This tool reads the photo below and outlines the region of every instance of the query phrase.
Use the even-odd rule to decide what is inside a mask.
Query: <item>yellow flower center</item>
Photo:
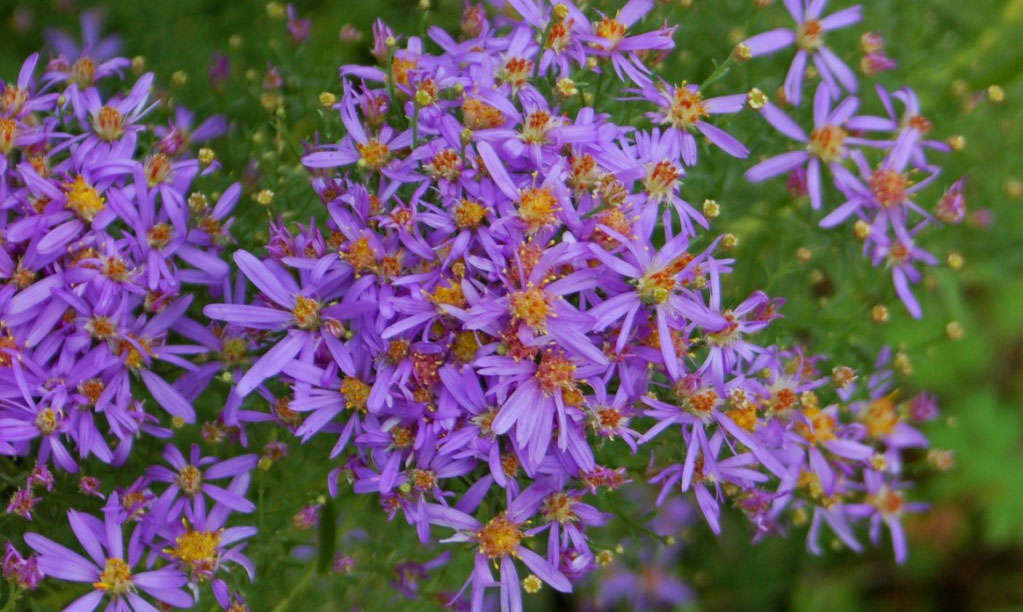
[[[367,167],[374,169],[382,168],[389,161],[391,153],[388,147],[374,138],[363,144],[358,144],[357,147],[361,157],[360,161],[364,163]]]
[[[510,555],[517,555],[517,549],[524,536],[518,525],[509,520],[506,514],[502,513],[492,519],[476,533],[480,551],[492,560]]]
[[[18,129],[17,122],[13,119],[0,119],[0,152],[7,154],[13,149]]]
[[[200,470],[196,467],[190,464],[183,467],[180,471],[177,480],[179,485],[184,492],[189,495],[194,495],[200,491],[202,483],[202,475]]]
[[[92,587],[114,595],[122,595],[132,590],[133,586],[131,573],[129,565],[123,560],[119,558],[109,558],[101,574],[99,582],[93,583]]]
[[[541,287],[533,287],[524,291],[514,292],[509,295],[509,306],[511,314],[518,319],[523,321],[532,328],[537,329],[543,328],[545,322],[550,314],[550,307],[548,303],[546,294]]]
[[[346,401],[346,408],[365,412],[367,408],[367,403],[371,390],[371,386],[359,379],[354,377],[345,377],[341,384],[340,390]]]
[[[841,128],[837,126],[828,124],[813,130],[811,134],[810,143],[808,147],[810,152],[818,157],[822,160],[829,163],[836,161],[840,158],[841,149],[848,134]]]
[[[295,305],[293,308],[292,313],[297,326],[303,329],[313,329],[317,327],[319,323],[320,304],[316,300],[299,295],[295,299]]]
[[[36,417],[35,422],[36,425],[41,434],[45,436],[56,430],[58,424],[56,412],[52,409],[48,408],[39,412]]]
[[[596,34],[610,43],[609,48],[614,48],[624,38],[628,28],[623,24],[615,19],[610,17],[606,17],[595,25]]]
[[[699,91],[693,91],[683,82],[674,89],[670,106],[666,115],[665,122],[679,129],[690,129],[696,122],[709,115],[706,105]]]
[[[543,353],[540,364],[538,365],[534,375],[540,387],[545,393],[550,394],[559,389],[564,390],[574,389],[576,364],[567,358],[562,352],[549,349]]]
[[[115,141],[123,135],[123,119],[121,113],[115,108],[108,106],[103,106],[98,113],[94,120],[94,128],[98,136],[104,140],[109,141]]]
[[[192,569],[207,569],[212,570],[216,565],[222,532],[222,530],[212,531],[200,531],[187,528],[186,532],[176,538],[176,546],[164,551],[179,560]]]
[[[92,84],[95,78],[96,67],[94,62],[91,58],[82,56],[72,66],[70,73],[70,80],[80,88],[83,89]]]
[[[557,200],[549,188],[542,187],[524,190],[520,196],[519,211],[519,216],[524,221],[531,232],[555,223],[557,219],[556,215],[560,208]]]
[[[462,229],[474,228],[480,224],[486,215],[486,211],[485,207],[478,203],[464,198],[455,208],[454,213],[454,219],[457,226]]]
[[[823,32],[821,24],[818,20],[808,20],[797,27],[797,45],[802,49],[808,51],[815,51],[820,47],[823,41],[822,38]]]
[[[99,212],[105,209],[105,200],[92,185],[87,182],[83,176],[79,175],[74,182],[65,186],[67,197],[66,206],[77,214],[84,221],[91,222]]]
[[[887,208],[905,202],[908,196],[909,181],[907,175],[888,169],[879,169],[872,174],[869,180],[869,186],[876,200],[882,207]]]

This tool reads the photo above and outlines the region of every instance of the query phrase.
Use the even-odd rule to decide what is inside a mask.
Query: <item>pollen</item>
[[[717,404],[719,399],[717,393],[711,389],[707,389],[691,395],[685,401],[685,406],[690,412],[699,417],[704,418],[710,415]]]
[[[414,441],[414,433],[408,428],[400,426],[395,426],[391,431],[392,443],[395,448],[402,449],[411,447]]]
[[[148,186],[152,187],[169,181],[173,168],[171,161],[164,153],[157,153],[148,159],[145,164],[145,174]]]
[[[99,340],[110,339],[116,335],[116,328],[109,318],[99,315],[94,316],[86,323],[85,328],[93,337]]]
[[[831,415],[816,408],[808,408],[803,411],[807,422],[797,424],[796,429],[807,441],[813,444],[820,444],[831,440],[836,437],[834,431],[836,424],[836,419]]]
[[[551,394],[557,390],[566,390],[574,388],[576,364],[567,358],[563,352],[549,348],[543,353],[534,375],[541,389],[547,394]]]
[[[360,161],[368,167],[372,169],[379,169],[386,165],[390,159],[391,153],[389,148],[384,144],[375,139],[370,139],[366,144],[360,143],[356,145],[360,155]]]
[[[650,166],[648,170],[644,185],[652,200],[659,202],[664,200],[668,196],[672,194],[677,184],[681,174],[678,168],[670,161],[664,160]]]
[[[410,72],[416,69],[418,65],[417,60],[404,58],[394,57],[392,67],[392,75],[396,84],[403,85],[408,85]]]
[[[455,336],[451,349],[452,353],[459,363],[469,363],[475,358],[481,345],[475,334],[471,331],[462,331]]]
[[[798,26],[796,33],[797,35],[797,44],[799,48],[808,51],[815,51],[821,47],[823,40],[823,30],[820,21],[811,19],[806,21]]]
[[[510,85],[514,88],[519,88],[525,85],[529,76],[533,69],[533,62],[529,59],[518,57],[512,57],[507,60],[504,65],[498,72],[497,76],[499,80]]]
[[[73,183],[65,185],[67,200],[66,207],[73,211],[84,221],[91,222],[97,214],[105,209],[105,200],[93,186],[87,182],[82,175],[78,175]]]
[[[615,432],[620,426],[625,417],[622,414],[618,409],[611,407],[603,407],[596,410],[596,421],[598,426],[601,431],[610,432]]]
[[[605,16],[603,20],[595,24],[595,28],[596,34],[610,43],[610,48],[616,47],[624,38],[627,31],[627,26],[613,18]]]
[[[869,186],[876,200],[882,207],[886,208],[903,203],[908,199],[908,193],[909,181],[907,175],[888,169],[879,169],[870,176]]]
[[[542,329],[551,311],[546,293],[539,287],[533,287],[523,291],[514,292],[509,295],[509,308],[512,315],[534,329]]]
[[[465,125],[472,130],[486,129],[499,127],[504,124],[505,120],[504,116],[499,109],[478,99],[472,98],[467,98],[461,103],[461,108]]]
[[[464,309],[468,304],[464,295],[461,284],[456,282],[452,282],[447,286],[437,286],[434,291],[430,296],[431,300],[436,304],[441,305],[449,305]]]
[[[295,305],[293,308],[292,313],[297,326],[302,329],[315,329],[320,323],[319,313],[321,307],[318,301],[298,294],[295,299]]]
[[[689,129],[698,121],[710,114],[700,92],[691,90],[684,82],[674,89],[670,106],[666,114],[665,122],[679,129]]]
[[[52,408],[47,408],[40,411],[37,415],[35,421],[36,426],[41,435],[45,436],[54,432],[58,426],[58,421],[56,412]]]
[[[871,402],[861,417],[864,422],[871,437],[880,438],[891,434],[899,421],[899,416],[896,410],[893,393]]]
[[[181,535],[176,538],[176,547],[163,551],[180,560],[186,565],[193,569],[211,569],[216,563],[221,539],[222,531],[204,531],[194,530],[189,528]]]
[[[557,522],[563,524],[578,520],[573,508],[576,502],[576,498],[564,492],[557,492],[547,497],[541,508],[541,513],[548,522]]]
[[[157,223],[147,233],[147,241],[150,246],[157,249],[161,249],[167,246],[173,237],[173,229],[169,224],[163,223]]]
[[[548,112],[542,110],[538,110],[527,115],[524,121],[522,131],[522,140],[528,143],[539,144],[547,143],[549,131],[557,125],[557,120]]]
[[[842,147],[848,134],[841,128],[837,126],[828,124],[813,130],[810,138],[810,142],[808,146],[809,151],[825,162],[830,163],[837,161],[841,158],[842,151]]]
[[[92,585],[96,589],[115,595],[122,595],[132,590],[134,586],[129,565],[123,560],[119,558],[113,557],[108,559],[100,576],[100,580]]]
[[[28,93],[25,89],[12,84],[8,84],[0,95],[0,112],[10,116],[16,116],[28,99]]]
[[[5,118],[7,119],[0,119],[0,153],[7,154],[13,149],[18,130],[17,122],[13,119]]]
[[[486,213],[486,208],[477,202],[466,199],[462,199],[456,206],[453,215],[456,225],[462,229],[469,229],[479,226],[485,217]]]
[[[116,109],[105,104],[99,111],[94,120],[94,129],[97,135],[102,139],[108,141],[114,141],[118,139],[124,134],[122,114]]]
[[[71,81],[81,89],[84,89],[93,83],[95,78],[96,67],[94,62],[91,58],[83,56],[72,65],[69,77]]]
[[[202,472],[196,467],[190,464],[182,467],[177,478],[177,483],[181,488],[183,492],[189,495],[194,495],[200,491],[202,483]]]
[[[502,513],[493,518],[476,533],[480,552],[492,559],[502,558],[509,555],[517,556],[517,550],[524,535],[519,526],[508,518],[506,513]]]
[[[371,391],[371,386],[357,377],[345,377],[341,384],[340,390],[346,401],[346,408],[362,412],[366,412],[368,399]]]
[[[675,277],[670,270],[665,269],[653,272],[647,272],[639,281],[637,287],[637,292],[641,300],[648,305],[653,305],[662,304],[668,301],[675,289],[677,284]]]
[[[113,257],[105,257],[101,258],[101,273],[106,277],[112,280],[122,282],[129,280],[131,276],[131,270],[123,259],[114,255]]]
[[[557,220],[557,216],[560,206],[556,198],[549,188],[542,187],[525,190],[521,193],[519,207],[519,216],[525,223],[530,232],[534,232],[544,227],[554,224]]]
[[[889,489],[886,487],[881,489],[878,493],[870,497],[869,502],[879,509],[883,515],[894,516],[902,512],[904,505],[904,497],[900,491]]]
[[[571,35],[573,20],[561,20],[551,24],[545,41],[545,46],[555,51],[555,53],[560,53],[566,49],[571,42]]]
[[[431,490],[436,484],[436,475],[432,470],[412,469],[410,479],[415,488],[421,490]]]
[[[425,168],[436,177],[445,179],[449,181],[454,181],[458,179],[461,173],[462,167],[462,161],[458,152],[450,148],[446,148],[436,153],[430,163],[425,165]]]
[[[339,253],[340,258],[350,264],[355,270],[357,274],[363,272],[372,271],[376,263],[376,253],[366,236],[363,236],[358,239],[349,243],[346,249]]]
[[[104,382],[97,378],[91,378],[80,383],[77,387],[78,391],[84,396],[91,405],[95,405],[106,388]]]

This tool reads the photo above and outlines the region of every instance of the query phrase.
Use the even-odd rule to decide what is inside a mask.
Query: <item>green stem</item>
[[[292,589],[288,595],[273,608],[273,612],[285,612],[294,598],[307,588],[309,584],[315,576],[316,570],[315,564],[311,564],[309,569],[305,575]]]
[[[716,68],[708,78],[700,85],[700,89],[703,90],[718,80],[722,78],[729,72],[731,68],[736,62],[734,55],[730,55],[727,59],[716,67]]]

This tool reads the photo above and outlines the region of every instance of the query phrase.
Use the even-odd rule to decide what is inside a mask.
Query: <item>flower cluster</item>
[[[937,179],[942,169],[928,159],[928,152],[948,152],[948,144],[926,138],[933,124],[921,114],[920,103],[914,91],[905,87],[891,94],[878,84],[876,88],[885,116],[855,115],[860,107],[855,73],[824,44],[824,33],[855,24],[862,16],[858,5],[821,18],[826,2],[791,0],[784,3],[796,22],[795,29],[782,28],[759,34],[740,44],[741,52],[753,57],[773,53],[794,44],[797,48],[781,96],[784,102],[799,107],[808,56],[812,58],[822,78],[814,93],[810,116],[803,126],[760,93],[756,106],[771,126],[797,143],[797,149],[762,160],[747,172],[746,177],[755,183],[786,172],[801,193],[808,193],[813,210],[824,208],[826,199],[822,173],[826,168],[841,202],[820,220],[821,227],[830,228],[855,218],[855,235],[864,242],[864,254],[875,264],[890,268],[896,293],[914,318],[923,313],[909,286],[921,279],[917,264],[937,265],[936,257],[916,245],[916,236],[925,228],[939,221],[958,224],[965,216],[965,202],[961,193],[962,180],[954,183],[934,207],[934,215],[919,203],[918,194]],[[895,66],[883,53],[884,40],[874,32],[862,36],[863,72],[870,75]]]
[[[90,18],[85,21],[87,43],[82,50],[59,38],[57,55],[38,78],[38,55],[27,58],[16,80],[0,84],[0,453],[31,470],[6,507],[8,513],[35,523],[34,506],[61,503],[54,487],[72,473],[93,471],[97,463],[138,468],[137,444],[150,447],[196,417],[193,401],[221,369],[220,363],[197,365],[191,356],[218,348],[230,352],[215,332],[190,318],[187,312],[196,294],[223,295],[230,271],[219,252],[232,242],[230,214],[241,193],[234,184],[212,201],[193,187],[198,177],[218,168],[210,152],[195,156],[193,145],[223,132],[227,125],[218,117],[193,128],[193,114],[179,107],[167,127],[150,125],[146,116],[156,107],[152,74],[143,75],[126,89],[119,87],[125,58],[100,59],[96,54],[113,52],[111,41],[97,43]],[[105,596],[116,609],[153,610],[140,591],[169,606],[190,607],[194,598],[179,587],[209,581],[225,609],[232,601],[222,575],[233,562],[253,572],[238,543],[254,534],[255,528],[225,526],[232,512],[251,512],[254,506],[244,497],[257,456],[248,454],[221,461],[199,455],[197,446],[188,460],[171,444],[164,453],[170,468],[155,467],[129,487],[112,490],[88,472],[78,481],[79,492],[106,500],[102,519],[69,509],[68,521],[88,559],[38,534],[25,533],[25,543],[38,554],[26,558],[8,541],[3,574],[22,589],[35,589],[43,576],[93,585],[71,608],[91,611]],[[163,568],[151,570],[155,560],[163,559]],[[121,532],[132,529],[126,546]]]
[[[376,23],[372,50],[380,65],[341,67],[342,94],[334,106],[346,133],[340,142],[317,146],[303,158],[329,218],[325,227],[272,224],[266,254],[237,251],[233,260],[257,293],[206,306],[203,313],[254,340],[256,361],[237,379],[225,418],[232,427],[272,419],[304,441],[320,435],[334,439],[329,490],[336,495],[343,481],[359,494],[375,494],[390,517],[401,515],[427,543],[437,528],[454,530],[443,542],[468,542],[474,550],[468,597],[473,609],[483,609],[487,588],[498,587],[502,609],[523,609],[522,592],[535,593],[544,584],[564,592],[598,565],[593,540],[607,520],[598,492],[641,478],[660,488],[659,503],[679,494],[692,495],[713,532],[725,503],[742,510],[760,536],[810,520],[809,548],[814,551],[825,524],[849,549],[860,550],[856,521],[888,524],[899,560],[905,556],[899,516],[916,507],[904,501],[900,452],[927,441],[907,424],[915,414],[891,395],[854,395],[855,372],[841,366],[828,378],[808,352],[755,341],[784,303],[761,292],[733,300],[725,284],[734,265],[706,215],[681,197],[685,177],[700,172],[698,153],[702,139],[736,158],[749,155],[741,141],[720,127],[720,116],[756,106],[831,162],[846,154],[838,133],[855,112],[855,102],[831,106],[838,82],[850,90],[856,81],[810,31],[816,15],[799,13],[800,61],[812,50],[828,83],[818,90],[814,114],[832,137],[807,137],[777,110],[743,94],[712,97],[696,84],[664,81],[650,67],[674,47],[674,28],[639,29],[655,2],[632,0],[614,14],[584,13],[573,4],[531,0],[506,0],[518,17],[488,16],[483,7],[467,6],[459,41],[437,27],[404,42],[383,23]],[[903,130],[889,149],[885,170],[901,178],[907,164],[922,165],[923,141]],[[884,220],[908,205],[908,184],[897,197],[890,186]],[[636,471],[626,451],[649,444],[652,464]],[[778,172],[807,162],[812,183],[820,162],[799,151]],[[239,409],[253,393],[264,399],[269,411]],[[826,29],[853,22],[858,9],[826,22]],[[847,171],[842,174],[852,194],[857,180]]]

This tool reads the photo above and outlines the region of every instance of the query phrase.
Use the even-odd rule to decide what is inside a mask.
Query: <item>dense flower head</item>
[[[223,583],[220,567],[229,562],[249,565],[235,543],[251,534],[251,529],[224,525],[235,510],[252,510],[244,497],[256,455],[229,458],[225,463],[201,457],[205,481],[232,477],[223,487],[206,481],[198,492],[210,496],[187,505],[175,497],[180,486],[162,489],[159,478],[141,477],[128,487],[111,487],[90,473],[100,463],[144,473],[136,448],[170,436],[173,430],[197,419],[193,401],[221,369],[218,363],[199,365],[194,354],[232,351],[229,337],[218,336],[187,313],[197,296],[230,294],[229,269],[220,252],[233,241],[231,213],[241,194],[238,184],[210,197],[198,190],[200,182],[212,181],[218,164],[196,159],[193,145],[224,132],[224,118],[215,117],[193,129],[193,113],[179,106],[167,128],[150,118],[164,111],[154,99],[153,74],[124,82],[115,39],[99,39],[95,13],[83,16],[84,47],[59,32],[50,35],[58,52],[40,79],[37,54],[27,58],[16,80],[4,85],[0,117],[0,452],[28,470],[22,487],[13,490],[6,512],[36,527],[41,503],[52,517],[64,513],[59,487],[69,482],[84,494],[104,501],[103,519],[68,509],[68,521],[88,559],[41,535],[25,533],[24,542],[38,554],[25,557],[8,543],[3,574],[21,588],[32,590],[44,579],[87,583],[93,589],[76,600],[72,609],[93,609],[106,600],[115,609],[152,610],[151,600],[168,607],[191,607],[194,598],[179,589],[189,582]],[[198,544],[193,530],[217,535],[216,546]],[[183,535],[175,530],[183,519],[190,523]]]
[[[401,513],[427,543],[438,527],[455,530],[446,541],[473,542],[476,553],[469,579],[471,608],[482,609],[487,588],[498,586],[503,609],[522,609],[522,589],[535,593],[544,583],[563,592],[598,565],[589,539],[605,522],[599,494],[639,477],[658,488],[660,504],[681,493],[693,497],[711,529],[719,532],[721,507],[734,503],[763,534],[780,533],[799,516],[813,515],[810,549],[825,524],[850,548],[861,549],[852,524],[901,487],[899,452],[926,442],[891,423],[907,408],[895,400],[855,399],[848,374],[831,381],[816,368],[822,357],[757,341],[785,303],[760,291],[731,303],[725,288],[736,261],[721,254],[730,241],[714,235],[707,217],[681,197],[685,180],[699,171],[698,136],[740,159],[750,154],[739,139],[716,126],[717,116],[754,108],[804,148],[753,173],[757,179],[804,166],[815,207],[820,206],[820,166],[831,167],[851,194],[862,180],[864,203],[896,220],[911,208],[912,186],[899,180],[908,166],[935,173],[923,156],[924,141],[878,119],[856,116],[857,99],[838,100],[837,83],[856,91],[821,40],[824,32],[859,20],[858,7],[818,21],[819,3],[793,13],[799,24],[790,41],[832,70],[815,95],[813,130],[808,134],[774,105],[743,94],[712,96],[695,84],[665,82],[650,67],[674,45],[672,27],[642,31],[652,1],[632,0],[614,14],[587,14],[571,4],[508,0],[516,17],[485,18],[476,6],[467,8],[459,41],[435,26],[422,38],[400,39],[381,21],[374,28],[376,66],[341,66],[341,95],[334,105],[345,133],[339,142],[316,146],[302,159],[325,208],[327,224],[302,226],[295,233],[275,222],[265,255],[238,250],[233,259],[256,293],[248,302],[206,305],[205,315],[256,337],[258,358],[236,382],[232,405],[252,395],[265,411],[233,411],[228,417],[240,427],[271,418],[303,440],[326,435],[334,440],[329,488],[335,495],[343,476],[356,493],[377,494],[389,517]],[[631,474],[601,443],[620,439],[630,451],[649,444],[653,459],[645,474]],[[616,111],[563,85],[593,77],[616,79]],[[866,146],[887,155],[875,174],[858,150]],[[860,134],[888,129],[893,141],[872,142]],[[881,511],[898,541],[897,511]],[[911,264],[900,261],[899,274],[911,279]],[[533,573],[520,582],[518,562]],[[846,163],[867,172],[857,180]]]
[[[870,370],[829,363],[810,346],[775,344],[771,329],[785,312],[786,298],[739,286],[736,275],[753,267],[734,234],[718,232],[719,204],[687,202],[691,183],[719,184],[721,163],[743,168],[752,183],[787,174],[790,192],[807,197],[823,228],[853,223],[867,260],[891,273],[896,293],[915,317],[923,313],[910,287],[936,259],[917,242],[926,228],[967,218],[963,179],[951,184],[932,208],[925,190],[942,176],[933,154],[944,151],[912,90],[875,88],[879,114],[868,114],[856,75],[830,47],[832,33],[862,19],[858,5],[824,16],[826,0],[784,0],[795,25],[753,36],[701,83],[660,75],[659,67],[680,41],[655,0],[630,0],[609,13],[552,0],[495,0],[463,8],[457,37],[436,26],[406,38],[379,19],[372,28],[372,65],[341,65],[337,90],[319,95],[321,119],[339,139],[314,138],[301,157],[318,210],[299,224],[286,208],[259,238],[232,235],[234,209],[259,174],[215,192],[203,189],[219,167],[212,152],[195,154],[195,145],[225,133],[227,121],[164,105],[149,73],[124,83],[115,39],[100,40],[93,14],[83,22],[84,45],[54,34],[57,53],[42,72],[34,54],[0,96],[0,447],[25,473],[10,485],[5,512],[29,531],[6,545],[2,575],[19,589],[33,590],[43,581],[81,583],[71,610],[208,607],[207,592],[225,610],[248,610],[238,585],[256,574],[246,546],[264,520],[264,471],[293,454],[327,471],[325,491],[274,502],[295,535],[320,537],[320,572],[359,573],[364,563],[333,549],[340,491],[373,497],[387,521],[401,515],[425,549],[459,543],[425,561],[401,558],[390,584],[413,601],[430,572],[455,560],[471,570],[460,592],[441,594],[441,604],[485,610],[495,589],[501,610],[525,610],[524,596],[549,588],[566,593],[592,574],[602,579],[599,605],[684,605],[693,593],[664,570],[681,552],[670,534],[698,520],[719,534],[729,507],[748,522],[755,540],[806,526],[807,549],[818,555],[825,539],[857,552],[887,531],[897,562],[908,556],[902,517],[925,508],[913,495],[906,463],[929,444],[921,425],[938,416],[937,400],[924,392],[904,399],[894,381],[909,359],[885,347]],[[719,79],[736,63],[792,46],[796,52],[780,97],[719,91]],[[666,546],[629,551],[649,564],[639,575],[617,564],[603,536],[626,498],[648,510],[641,528]],[[262,104],[282,123],[291,82],[283,63],[266,66]],[[296,49],[306,49],[313,23],[291,5],[270,2],[266,13],[282,22]],[[760,138],[742,132],[744,114],[765,122],[794,143],[791,150],[764,157]],[[893,68],[879,34],[860,39],[866,76]],[[36,532],[39,515],[66,517],[73,539],[60,543]],[[100,514],[58,507],[60,487],[74,487]],[[254,200],[272,212],[288,192],[263,189]],[[805,109],[800,107],[810,60],[820,78]],[[231,79],[226,56],[209,73],[218,89]],[[99,464],[131,471],[125,479],[90,469]],[[197,401],[210,388],[224,390],[223,400]]]

